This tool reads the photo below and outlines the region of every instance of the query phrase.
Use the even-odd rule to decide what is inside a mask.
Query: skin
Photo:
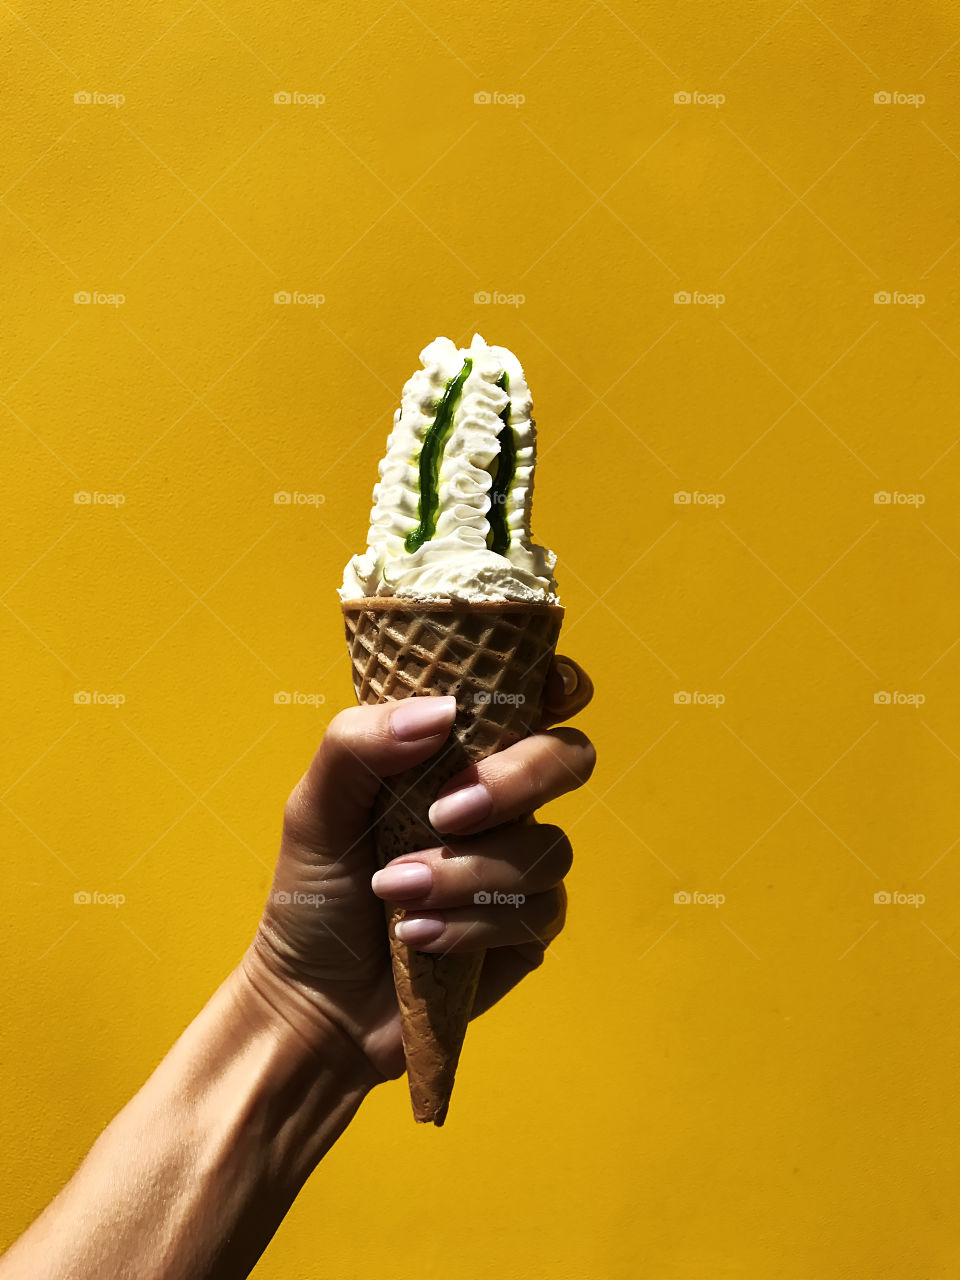
[[[255,937],[242,959],[135,1096],[105,1129],[68,1185],[0,1261],[0,1280],[88,1280],[106,1276],[144,1280],[217,1280],[248,1275],[306,1179],[376,1085],[404,1073],[400,1026],[385,935],[383,901],[401,901],[410,916],[439,920],[444,927],[436,941],[416,945],[427,952],[487,949],[474,1015],[484,1012],[541,963],[546,948],[563,926],[566,904],[563,882],[573,855],[559,828],[530,823],[528,816],[540,805],[585,783],[594,767],[594,748],[579,730],[549,727],[581,710],[593,695],[590,680],[574,662],[558,657],[549,675],[543,731],[464,771],[447,785],[444,794],[479,786],[488,797],[482,818],[443,822],[431,811],[438,844],[393,860],[388,869],[428,868],[429,886],[403,897],[375,867],[369,813],[381,779],[425,760],[444,743],[453,719],[434,698],[430,732],[400,740],[391,721],[398,704],[348,709],[334,717],[312,762],[287,802],[273,888]],[[477,888],[525,895],[521,906],[476,905]]]

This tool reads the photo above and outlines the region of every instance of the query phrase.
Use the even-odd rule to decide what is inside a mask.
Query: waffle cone
[[[541,718],[544,685],[564,611],[557,606],[504,602],[421,602],[384,597],[351,600],[342,604],[356,696],[362,705],[421,695],[454,695],[458,701],[454,726],[444,746],[424,763],[384,781],[374,808],[376,853],[381,866],[402,854],[438,844],[426,814],[442,785],[464,768],[538,730]],[[394,926],[404,913],[403,908],[387,906],[388,933],[414,1119],[443,1125],[485,952],[437,955],[415,951],[395,937]]]

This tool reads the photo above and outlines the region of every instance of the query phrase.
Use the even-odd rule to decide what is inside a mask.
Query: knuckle
[[[321,750],[335,750],[349,745],[355,734],[355,708],[346,708],[337,712],[330,721],[325,732],[321,746]]]
[[[283,831],[284,837],[294,840],[300,840],[303,836],[306,823],[306,810],[303,785],[302,779],[292,790],[285,803],[283,814]]]
[[[457,923],[451,923],[441,938],[444,952],[451,952],[462,953],[485,950],[487,945],[482,936],[482,932]]]
[[[549,787],[548,777],[542,758],[538,755],[529,754],[517,762],[516,767],[515,782],[519,790],[535,802],[548,793]]]
[[[542,895],[543,901],[542,911],[538,922],[541,936],[550,940],[557,936],[565,926],[567,911],[567,895],[561,885],[552,891]]]
[[[539,829],[544,845],[543,858],[547,871],[558,881],[563,879],[570,871],[573,861],[573,850],[569,838],[561,828],[549,825],[543,825]]]
[[[591,740],[581,731],[574,728],[565,727],[551,731],[551,735],[560,746],[560,750],[566,759],[567,767],[571,769],[579,784],[583,785],[592,775],[596,762],[596,750]]]

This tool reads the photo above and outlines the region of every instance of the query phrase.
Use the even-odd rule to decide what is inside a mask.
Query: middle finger
[[[468,767],[446,785],[429,810],[429,822],[438,831],[466,834],[509,822],[531,812],[544,803],[580,786],[589,778],[595,764],[595,749],[583,733],[571,728],[560,728],[533,735]]]

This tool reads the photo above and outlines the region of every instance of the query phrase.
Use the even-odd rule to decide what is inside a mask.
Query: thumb
[[[383,779],[422,762],[439,749],[448,736],[456,715],[456,699],[452,696],[417,696],[398,701],[346,709],[338,713],[331,721],[309,767],[289,798],[284,814],[284,837],[312,849],[330,848],[359,839],[369,828],[371,807]]]

